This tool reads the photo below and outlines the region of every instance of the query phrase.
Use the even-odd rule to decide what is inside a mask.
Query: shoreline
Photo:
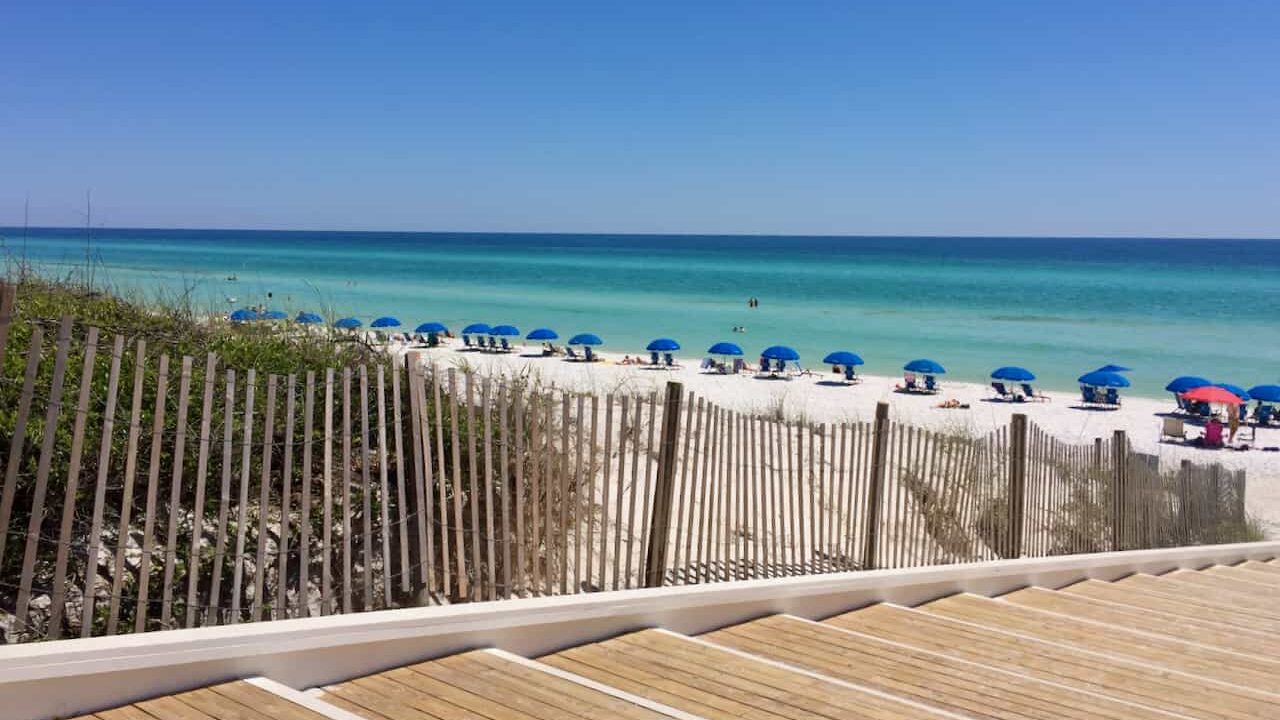
[[[419,352],[422,361],[444,367],[466,368],[487,376],[533,375],[547,384],[577,392],[644,394],[663,391],[668,379],[683,383],[684,389],[728,409],[822,422],[872,421],[877,403],[888,402],[891,420],[930,429],[981,435],[1007,425],[1014,413],[1021,413],[1046,432],[1066,442],[1087,443],[1123,429],[1135,450],[1157,456],[1162,468],[1176,467],[1183,459],[1202,464],[1220,463],[1227,470],[1246,470],[1248,481],[1247,510],[1259,518],[1270,536],[1280,532],[1280,452],[1263,451],[1261,447],[1280,447],[1280,428],[1241,428],[1236,441],[1251,444],[1250,451],[1213,450],[1159,442],[1162,418],[1173,410],[1173,402],[1121,394],[1122,406],[1113,410],[1081,409],[1079,394],[1039,390],[1049,399],[1038,402],[998,402],[989,385],[950,381],[939,375],[941,391],[933,395],[895,393],[903,378],[863,374],[853,386],[836,382],[843,377],[827,370],[783,379],[758,378],[753,374],[730,375],[702,372],[700,357],[676,357],[680,365],[672,369],[619,364],[627,353],[595,352],[602,360],[594,363],[568,361],[563,356],[541,357],[538,345],[513,345],[513,352],[499,353],[466,350],[458,340],[447,340],[438,348],[427,348],[393,343],[389,349],[396,354]],[[951,399],[969,407],[945,409],[936,405]],[[1201,428],[1187,423],[1187,438],[1198,437]]]

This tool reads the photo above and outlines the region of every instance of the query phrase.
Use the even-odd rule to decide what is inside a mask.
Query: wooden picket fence
[[[1244,522],[1244,474],[1188,464],[1164,473],[1130,448],[1122,433],[1086,446],[1063,443],[1017,415],[1009,427],[979,438],[895,424],[882,403],[871,422],[820,424],[781,420],[723,408],[670,382],[664,394],[588,394],[547,387],[522,378],[484,378],[435,365],[425,353],[374,365],[277,375],[221,366],[218,357],[172,357],[143,339],[103,335],[66,317],[54,328],[35,325],[26,348],[8,348],[13,288],[0,288],[0,369],[8,358],[23,369],[4,397],[13,398],[0,495],[0,617],[7,642],[236,623],[400,607],[817,573],[1227,541]]]

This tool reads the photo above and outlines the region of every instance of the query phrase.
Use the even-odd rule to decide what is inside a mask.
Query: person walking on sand
[[[1233,443],[1239,427],[1240,419],[1240,405],[1233,405],[1228,406],[1228,428],[1229,426],[1228,441],[1229,444]]]

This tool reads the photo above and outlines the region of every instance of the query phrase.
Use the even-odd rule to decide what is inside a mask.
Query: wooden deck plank
[[[1114,720],[1145,718],[1168,718],[1167,714],[1053,684],[1018,673],[995,668],[843,630],[837,626],[814,623],[786,616],[775,616],[713,632],[701,637],[735,648],[937,706],[953,712],[977,717],[1016,718],[1110,718]]]
[[[781,719],[902,717],[925,718],[936,716],[926,710],[784,669],[677,636],[656,631],[644,631],[597,644],[578,647],[540,659],[543,662],[690,713],[713,719],[748,717],[763,720]]]
[[[429,664],[435,668],[447,670],[466,679],[470,691],[484,693],[492,699],[513,698],[531,703],[524,710],[540,717],[616,718],[621,717],[649,720],[662,717],[657,713],[559,677],[539,671],[484,651],[479,651],[447,657]]]
[[[975,595],[961,594],[924,604],[915,610],[1011,632],[1041,640],[1210,678],[1218,681],[1280,694],[1280,660],[1230,652],[1163,635],[1146,634],[1126,627],[1100,624],[1053,614]]]
[[[1280,698],[1245,688],[1205,682],[1202,678],[1184,674],[1173,676],[1169,671],[1118,658],[1075,650],[1065,646],[1013,635],[981,625],[965,623],[924,612],[888,605],[876,605],[829,619],[826,623],[865,634],[1012,672],[1019,672],[1035,678],[1173,713],[1202,717],[1239,719],[1264,717]]]
[[[393,689],[371,687],[372,683],[354,681],[327,688],[321,698],[326,701],[370,720],[440,720],[443,715],[429,712],[417,706],[405,696],[410,694],[407,691],[400,693]],[[392,681],[384,680],[387,685],[396,685]]]
[[[1272,594],[1280,591],[1280,574],[1260,573],[1256,570],[1250,570],[1246,568],[1236,568],[1230,565],[1212,565],[1196,572],[1206,578],[1230,580],[1230,582],[1243,583],[1269,589]]]
[[[1197,616],[1181,615],[1041,588],[1031,587],[1003,595],[997,599],[1009,603],[1115,626],[1127,627],[1142,631],[1195,642],[1235,652],[1271,658],[1280,657],[1280,639],[1264,633],[1209,621]]]
[[[101,720],[158,720],[157,716],[153,716],[133,705],[129,705],[109,710],[101,711],[92,716],[86,716],[91,718],[95,717]]]
[[[209,688],[203,688],[171,696],[182,703],[200,711],[214,720],[274,720],[272,715],[250,708],[213,691]]]
[[[285,698],[247,682],[234,682],[213,686],[209,689],[216,694],[278,720],[326,720],[324,716],[317,712],[292,702]]]
[[[1113,582],[1119,587],[1134,588],[1147,592],[1154,592],[1177,597],[1188,596],[1280,622],[1280,608],[1275,601],[1275,597],[1257,595],[1223,587],[1222,584],[1203,584],[1188,579],[1140,574],[1134,574]]]
[[[502,677],[507,678],[512,688],[525,690],[539,695],[557,693],[585,706],[581,709],[591,717],[624,717],[639,720],[666,717],[660,713],[574,682],[558,677],[487,652],[469,653],[468,658],[495,671]]]
[[[144,708],[148,717],[157,720],[215,720],[210,716],[173,697],[161,697],[136,704],[140,709]]]
[[[438,679],[418,670],[416,665],[387,671],[380,675],[419,691],[458,706],[470,712],[497,720],[520,720],[537,717],[514,708],[502,702],[497,702],[482,694],[478,694]]]
[[[1250,570],[1270,574],[1280,574],[1280,563],[1275,561],[1265,562],[1251,561],[1245,561],[1232,567]]]
[[[483,716],[416,688],[393,680],[384,673],[360,678],[326,689],[326,697],[332,694],[365,707],[370,707],[368,694],[376,694],[396,703],[406,706],[427,716],[444,720],[475,720]],[[391,706],[387,704],[381,704],[376,711],[385,715]]]
[[[1280,637],[1280,622],[1235,608],[1202,599],[1184,592],[1180,595],[1146,591],[1137,587],[1130,587],[1094,580],[1085,580],[1060,589],[1062,593],[1079,595],[1141,608],[1160,611],[1184,617],[1195,618],[1239,628],[1256,630]]]
[[[1200,585],[1200,586],[1250,597],[1273,598],[1277,596],[1277,585],[1269,582],[1264,578],[1237,577],[1236,573],[1242,572],[1227,568],[1220,568],[1214,573],[1210,567],[1203,570],[1178,570],[1155,577]]]

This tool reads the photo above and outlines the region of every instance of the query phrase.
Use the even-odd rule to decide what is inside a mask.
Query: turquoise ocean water
[[[87,248],[84,229],[0,229],[8,256],[25,257],[48,275],[82,272],[89,255],[97,282],[120,289],[172,295],[189,290],[198,306],[218,311],[259,303],[294,313],[303,309],[370,319],[390,313],[410,325],[437,319],[456,329],[472,321],[516,324],[523,332],[548,325],[563,336],[588,330],[604,337],[609,351],[638,351],[653,337],[674,336],[693,357],[717,340],[737,341],[750,355],[772,343],[798,348],[804,364],[816,365],[830,349],[851,349],[866,358],[868,374],[897,374],[905,361],[926,356],[946,365],[949,379],[983,382],[994,367],[1013,363],[1033,370],[1047,389],[1072,389],[1079,374],[1108,362],[1133,366],[1134,392],[1155,397],[1175,374],[1198,374],[1241,385],[1280,381],[1280,241],[1127,239],[678,236],[315,232],[94,229]],[[758,309],[747,308],[750,296],[760,300]]]

